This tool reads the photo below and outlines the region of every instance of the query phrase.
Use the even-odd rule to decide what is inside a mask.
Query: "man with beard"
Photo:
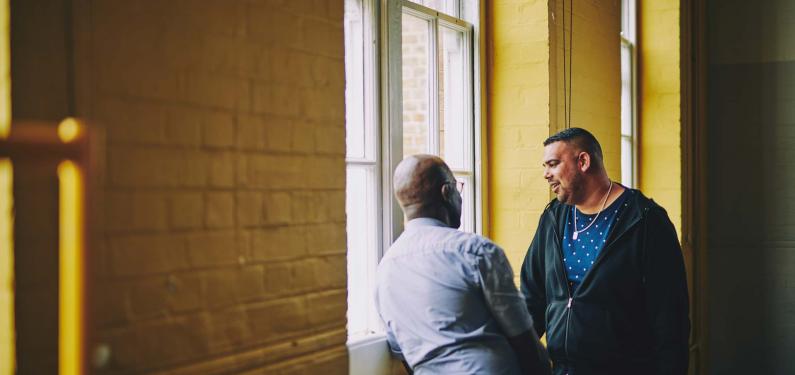
[[[556,197],[544,210],[521,270],[521,289],[534,322],[536,332],[547,335],[548,348],[555,374],[587,375],[594,374],[686,374],[688,365],[688,342],[690,326],[688,315],[688,295],[683,258],[675,230],[664,209],[638,191],[611,181],[605,169],[600,145],[592,134],[582,128],[569,128],[550,137],[544,143],[544,176]]]

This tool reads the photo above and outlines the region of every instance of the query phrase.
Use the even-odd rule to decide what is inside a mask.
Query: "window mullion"
[[[438,18],[433,17],[429,22],[430,28],[429,39],[429,58],[428,65],[429,93],[428,97],[430,101],[429,106],[429,125],[428,129],[429,149],[430,154],[440,155],[440,133],[439,98],[440,94],[439,87],[439,42],[439,25]]]
[[[363,54],[364,64],[363,68],[365,95],[364,122],[365,120],[365,136],[368,143],[366,149],[366,160],[375,162],[380,159],[381,147],[378,141],[381,137],[379,105],[379,101],[382,96],[380,89],[379,69],[378,65],[380,52],[380,46],[377,22],[378,7],[375,0],[362,0],[363,8],[363,22],[364,28],[363,35],[364,49]]]
[[[474,86],[474,66],[473,62],[474,56],[474,51],[473,28],[469,27],[464,33],[464,72],[472,72],[466,75],[466,87],[468,91],[465,97],[465,106],[469,112],[465,118],[469,121],[465,125],[469,131],[466,148],[469,152],[468,159],[470,164],[468,169],[474,173],[476,166],[476,155],[477,153],[475,149],[476,143],[475,117],[476,113],[475,109]]]
[[[382,55],[382,90],[383,94],[382,107],[382,143],[381,161],[382,169],[382,202],[383,232],[382,243],[383,249],[387,249],[402,231],[403,215],[401,210],[393,196],[391,189],[392,183],[392,173],[402,158],[403,149],[402,140],[403,133],[402,98],[402,44],[401,40],[402,26],[402,0],[387,0],[386,11],[382,13],[383,24],[388,26],[382,29],[382,40],[386,40],[386,47]]]

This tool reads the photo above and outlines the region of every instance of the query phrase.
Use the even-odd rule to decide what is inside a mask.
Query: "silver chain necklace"
[[[574,222],[574,231],[572,237],[573,241],[578,239],[578,234],[587,230],[596,222],[600,214],[604,209],[608,198],[612,189],[613,183],[611,179],[610,184],[608,191],[603,200],[602,207],[598,212],[595,218],[591,222],[591,223],[581,230],[577,230],[577,222],[576,205],[573,206]]]

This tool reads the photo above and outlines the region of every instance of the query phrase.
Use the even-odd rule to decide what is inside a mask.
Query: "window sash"
[[[402,14],[406,14],[428,20],[431,26],[429,51],[434,51],[430,54],[428,71],[435,73],[429,76],[430,81],[429,86],[430,113],[428,135],[429,153],[439,155],[439,94],[438,71],[439,65],[438,56],[438,44],[439,30],[443,27],[463,34],[464,46],[464,63],[463,71],[468,72],[464,85],[466,89],[464,105],[467,111],[462,125],[466,132],[467,151],[465,168],[457,168],[473,176],[472,186],[479,182],[473,177],[477,174],[476,148],[479,144],[475,128],[475,122],[474,79],[473,67],[474,53],[474,26],[467,21],[453,17],[407,0],[388,0],[390,22],[387,28],[388,38],[387,55],[386,59],[390,78],[389,84],[384,95],[388,98],[386,105],[397,105],[402,102],[402,77],[392,79],[395,74],[402,73]],[[472,199],[471,210],[467,213],[472,216],[472,231],[480,232],[480,205],[479,188],[473,186],[473,191],[468,199]],[[392,111],[388,125],[391,134],[400,136],[401,141],[403,134],[403,126],[402,111]],[[391,228],[393,235],[385,245],[385,249],[396,239],[396,235],[402,232],[402,220],[398,220]],[[398,153],[393,143],[393,158],[399,162],[403,157],[402,146]],[[396,202],[392,199],[395,211],[399,212]],[[384,165],[393,171],[396,165]]]
[[[421,5],[430,9],[450,16],[456,18],[460,18],[459,15],[461,12],[461,0],[439,0],[441,4],[438,3],[434,4],[432,0],[409,0],[411,3]]]

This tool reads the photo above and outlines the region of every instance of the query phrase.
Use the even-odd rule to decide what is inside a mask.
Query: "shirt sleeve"
[[[402,361],[405,361],[405,358],[399,345],[391,330],[387,329],[386,333],[387,343],[391,353],[393,356]]]
[[[514,273],[502,249],[491,243],[487,243],[482,248],[475,265],[486,302],[491,312],[502,329],[508,337],[514,337],[532,329],[532,320],[528,312],[524,299],[518,291],[514,283]]]
[[[391,327],[382,315],[380,311],[379,300],[378,295],[379,289],[376,287],[374,294],[374,297],[376,305],[376,309],[378,312],[378,316],[382,323],[385,328],[385,331],[387,342],[388,347],[392,355],[402,361],[405,361],[405,358],[394,334]]]

